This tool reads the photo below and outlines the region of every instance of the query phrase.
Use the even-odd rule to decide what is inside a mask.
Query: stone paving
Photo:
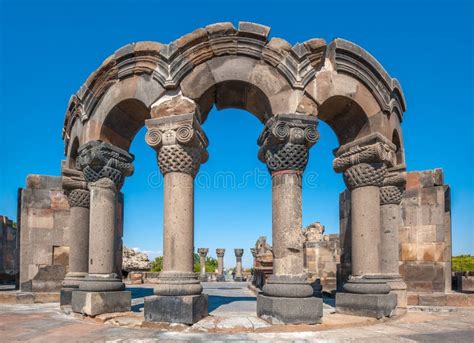
[[[470,342],[474,336],[474,309],[462,308],[412,308],[406,316],[396,319],[378,321],[370,318],[348,316],[334,313],[333,305],[326,300],[322,325],[303,325],[271,326],[256,317],[255,312],[256,303],[255,296],[246,287],[245,283],[222,282],[224,283],[204,283],[205,291],[209,296],[209,306],[210,316],[190,327],[182,325],[162,326],[158,325],[139,328],[143,314],[143,297],[151,294],[151,289],[146,287],[132,287],[134,312],[120,315],[115,318],[111,316],[92,319],[82,319],[62,313],[58,308],[58,304],[0,305],[0,329],[2,342],[147,342],[184,340],[201,341],[263,340],[292,341],[320,341],[343,342],[349,341],[398,342]],[[106,320],[105,324],[100,322]]]

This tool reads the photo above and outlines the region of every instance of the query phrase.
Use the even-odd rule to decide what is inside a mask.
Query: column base
[[[208,280],[208,275],[206,274],[204,275],[200,275],[198,276],[198,280],[201,282],[207,282]]]
[[[216,277],[216,281],[219,282],[224,282],[225,280],[225,276],[223,275],[217,275]]]
[[[131,310],[131,292],[129,291],[94,292],[78,291],[72,292],[71,302],[72,312],[81,313],[90,316],[96,316],[103,313],[126,312]]]
[[[236,282],[242,282],[243,281],[243,277],[239,276],[237,277],[235,277],[234,280]]]
[[[390,317],[395,314],[397,303],[397,297],[394,293],[386,294],[367,294],[345,293],[336,293],[336,312],[339,313],[361,316],[365,316],[380,319],[384,317]]]
[[[262,294],[257,294],[257,316],[266,321],[272,324],[319,324],[322,322],[323,310],[323,300],[320,298],[312,297],[298,298],[276,297],[267,296]]]
[[[121,291],[125,290],[125,285],[122,281],[117,275],[113,273],[114,274],[90,274],[81,281],[79,285],[79,290],[89,292],[108,292]]]
[[[62,288],[60,291],[60,306],[66,306],[71,305],[72,293],[74,291],[78,291],[78,288]]]
[[[208,315],[208,294],[201,294],[199,295],[171,296],[153,296],[145,297],[144,304],[144,311],[145,321],[152,322],[156,322],[179,323],[191,325],[197,322]]]
[[[390,279],[392,280],[387,280],[387,284],[389,285],[391,289],[391,293],[395,294],[397,297],[397,304],[396,315],[401,315],[406,313],[407,311],[407,285],[400,276],[398,278]]]

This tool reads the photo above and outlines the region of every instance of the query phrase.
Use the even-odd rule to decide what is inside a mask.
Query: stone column
[[[336,172],[343,172],[346,185],[351,193],[351,237],[352,241],[351,254],[352,274],[342,288],[347,293],[336,293],[336,310],[341,313],[370,316],[379,318],[392,315],[396,306],[396,296],[389,294],[390,288],[382,274],[381,263],[380,189],[387,172],[387,166],[392,166],[395,160],[394,146],[385,138],[377,134],[341,147],[336,153],[337,157],[334,161],[334,168]]]
[[[312,324],[321,322],[322,310],[322,299],[313,297],[313,290],[304,273],[304,237],[302,231],[302,175],[307,164],[309,148],[316,143],[319,137],[317,130],[317,117],[297,114],[279,114],[268,120],[257,142],[261,146],[258,156],[260,160],[266,164],[272,176],[272,241],[274,258],[273,262],[274,274],[269,277],[263,289],[263,293],[257,296],[257,315],[273,323],[305,323]],[[298,308],[298,311],[292,311],[291,308]]]
[[[83,171],[84,177],[89,184],[90,194],[90,218],[88,275],[79,285],[80,292],[73,292],[72,299],[72,308],[74,312],[78,312],[93,316],[103,313],[129,311],[131,306],[131,293],[126,291],[120,276],[115,273],[115,251],[118,231],[117,226],[117,196],[126,176],[133,174],[133,167],[131,163],[135,158],[126,151],[105,142],[97,141],[91,141],[80,148],[76,166]]]
[[[218,271],[216,279],[216,281],[221,282],[225,281],[224,268],[224,262],[223,258],[225,253],[225,249],[223,248],[219,248],[215,250],[218,258]]]
[[[236,270],[235,274],[234,281],[239,282],[243,281],[243,273],[242,262],[242,258],[244,251],[244,249],[234,249],[235,254],[236,258]]]
[[[161,118],[146,120],[147,129],[146,142],[157,151],[159,168],[164,176],[164,183],[163,270],[159,276],[159,280],[154,289],[155,296],[146,298],[145,303],[145,320],[152,321],[192,324],[208,314],[207,305],[207,295],[202,294],[202,287],[193,269],[194,239],[194,178],[198,171],[201,163],[207,161],[208,155],[206,149],[208,142],[194,113],[178,114]],[[170,311],[169,308],[178,309],[180,311]]]
[[[198,253],[200,257],[200,272],[199,279],[201,282],[205,282],[208,281],[206,270],[206,260],[209,249],[207,248],[199,248],[198,251]]]
[[[402,314],[407,312],[407,286],[399,273],[399,246],[400,242],[399,235],[399,228],[402,224],[401,219],[401,213],[400,205],[406,181],[406,173],[403,167],[395,167],[389,170],[383,182],[383,187],[380,188],[380,205],[381,227],[381,251],[383,252],[381,258],[381,271],[384,275],[391,289],[391,292],[397,295],[397,314]]]
[[[69,232],[69,239],[68,243],[69,249],[69,269],[62,284],[63,286],[60,293],[60,306],[71,305],[72,290],[78,290],[79,284],[87,276],[88,270],[89,242],[89,217],[90,193],[80,171],[68,169],[63,169],[62,186],[67,195],[70,208],[70,213],[68,222]]]

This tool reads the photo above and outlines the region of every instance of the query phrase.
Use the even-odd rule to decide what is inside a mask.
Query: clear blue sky
[[[302,2],[298,1],[239,2],[235,1],[149,1],[145,2],[133,1],[0,1],[0,157],[0,213],[16,219],[17,188],[25,185],[26,176],[31,173],[59,175],[63,149],[61,130],[68,99],[108,55],[129,42],[151,40],[167,43],[200,27],[217,22],[253,21],[272,27],[271,35],[284,38],[292,44],[318,37],[329,41],[339,36],[361,45],[378,59],[390,74],[400,80],[408,103],[403,128],[408,170],[422,170],[440,167],[445,170],[445,180],[452,186],[453,237],[453,254],[474,253],[473,94],[473,6],[471,1],[353,1]],[[271,236],[271,190],[268,176],[263,176],[263,185],[250,182],[244,187],[223,186],[222,178],[209,186],[198,186],[196,190],[196,247],[210,247],[214,257],[216,247],[226,247],[226,266],[234,264],[233,248],[245,247],[244,264],[250,267],[251,257],[249,250],[259,235]],[[162,250],[162,218],[163,196],[156,173],[155,153],[145,144],[143,128],[130,147],[136,157],[136,174],[127,180],[123,189],[126,199],[124,244],[156,253]],[[246,172],[265,171],[265,166],[258,161],[256,140],[262,127],[256,118],[246,112],[235,110],[213,111],[204,126],[210,140],[210,161],[200,169],[215,179],[218,173],[234,172],[239,185]],[[329,233],[338,233],[338,194],[344,187],[341,177],[333,172],[331,150],[337,146],[335,135],[327,125],[320,123],[321,140],[313,149],[307,171],[317,175],[316,184],[304,190],[303,217],[305,225],[317,220],[325,224]]]

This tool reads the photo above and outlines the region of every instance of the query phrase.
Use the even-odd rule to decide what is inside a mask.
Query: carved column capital
[[[62,171],[62,176],[61,180],[63,189],[68,199],[69,207],[79,207],[90,208],[90,194],[88,190],[88,186],[83,177],[83,173],[75,169],[63,168]]]
[[[344,180],[347,187],[351,190],[359,187],[370,186],[374,186],[381,187],[386,176],[388,167],[392,167],[396,158],[394,148],[386,142],[377,140],[368,145],[367,142],[353,145],[343,149],[333,161],[333,167],[335,171],[344,173]],[[380,139],[377,135],[377,139]]]
[[[317,142],[319,138],[319,134],[317,130],[317,117],[293,114],[279,114],[269,119],[266,124],[257,142],[260,146],[258,157],[262,162],[266,164],[270,172],[275,172],[283,170],[295,170],[303,173],[308,161],[308,149]]]
[[[204,259],[207,255],[209,250],[208,248],[198,248],[198,253],[200,257],[204,257]]]
[[[398,205],[401,201],[403,196],[404,191],[406,182],[406,172],[397,170],[393,169],[388,170],[386,177],[383,181],[383,185],[380,189],[380,205],[394,204]]]
[[[189,174],[193,176],[197,174],[201,163],[205,163],[209,157],[206,149],[208,145],[208,141],[206,136],[194,114],[190,113],[165,117],[164,118],[150,119],[145,122],[148,129],[145,139],[148,144],[157,151],[158,155],[157,161],[161,171],[164,174],[171,172],[180,172]]]
[[[245,249],[234,249],[235,255],[237,258],[241,258],[243,256],[244,250]]]
[[[84,179],[88,182],[95,182],[103,178],[106,178],[112,181],[117,189],[120,189],[123,184],[125,177],[133,174],[134,169],[132,163],[134,156],[130,154],[126,151],[106,142],[98,141],[92,141],[82,145],[78,151],[79,155],[76,161],[76,165],[78,169],[83,171]]]
[[[224,257],[225,249],[223,248],[217,248],[216,251],[217,256],[220,257]]]

